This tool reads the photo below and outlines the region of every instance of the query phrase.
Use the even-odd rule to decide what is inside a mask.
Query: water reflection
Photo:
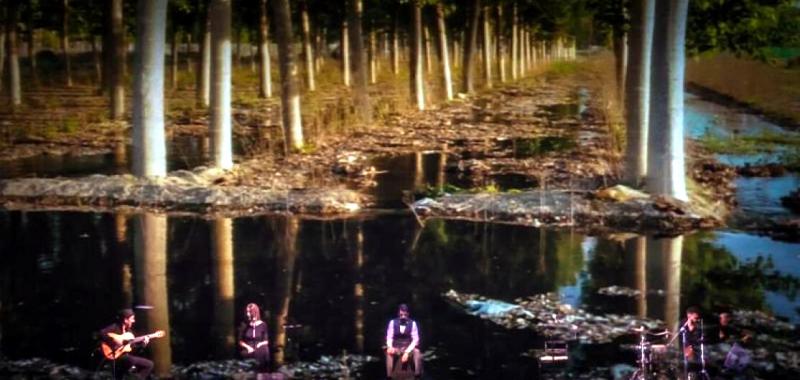
[[[409,302],[422,330],[424,349],[434,349],[438,358],[427,364],[431,375],[442,378],[521,377],[535,371],[535,363],[519,354],[540,346],[542,340],[529,331],[508,331],[465,314],[442,299],[441,293],[453,289],[508,301],[545,292],[557,292],[563,301],[596,313],[623,313],[662,319],[675,327],[684,307],[693,303],[713,312],[721,306],[772,311],[796,321],[799,302],[794,298],[800,273],[800,246],[734,232],[714,232],[674,238],[630,236],[589,237],[575,232],[456,221],[430,220],[422,228],[411,215],[384,215],[355,220],[305,220],[289,216],[209,220],[148,214],[130,217],[120,214],[2,212],[0,216],[0,246],[2,353],[13,358],[38,356],[93,367],[86,353],[93,349],[92,333],[105,324],[122,304],[148,305],[153,309],[140,309],[141,332],[164,328],[169,336],[153,341],[150,353],[162,374],[175,364],[236,357],[234,328],[244,317],[236,312],[252,301],[268,309],[275,363],[317,359],[321,355],[355,351],[379,357],[386,322],[399,302]],[[640,290],[637,297],[610,297],[597,294],[598,289],[614,284]],[[612,354],[589,349],[582,360],[616,360]],[[366,379],[381,375],[381,363],[366,367]],[[45,339],[53,343],[44,348],[35,343]],[[53,263],[42,267],[42,256]]]

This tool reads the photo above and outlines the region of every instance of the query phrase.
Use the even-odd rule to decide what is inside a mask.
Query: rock
[[[737,167],[736,171],[739,175],[747,177],[779,177],[785,175],[786,169],[784,165],[775,163],[769,163],[771,164],[757,165],[752,165],[748,164],[741,167]]]
[[[795,213],[800,214],[800,187],[792,192],[785,196],[781,198],[781,204]]]
[[[622,185],[616,185],[597,191],[595,194],[597,198],[612,201],[623,202],[633,199],[646,199],[650,197],[649,195],[641,191]]]

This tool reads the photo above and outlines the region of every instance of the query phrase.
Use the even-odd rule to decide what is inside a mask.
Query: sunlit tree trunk
[[[506,41],[503,29],[504,28],[503,17],[503,5],[498,3],[497,8],[496,35],[497,46],[496,47],[496,54],[498,58],[498,69],[499,79],[501,83],[505,83],[507,81],[506,64]]]
[[[134,246],[137,292],[140,304],[147,305],[153,308],[147,312],[144,322],[145,328],[149,331],[161,330],[165,331],[165,336],[150,342],[149,347],[154,360],[154,374],[162,378],[171,374],[171,366],[172,362],[169,315],[169,302],[167,282],[167,216],[150,213],[146,213],[135,218],[135,238]]]
[[[60,39],[63,59],[65,67],[65,83],[67,87],[72,87],[71,63],[69,53],[69,22],[68,24],[70,13],[69,0],[63,0],[62,20],[60,34]]]
[[[626,41],[627,37],[625,32],[622,30],[622,26],[615,26],[613,33],[613,47],[615,59],[615,70],[616,88],[617,90],[616,95],[618,104],[623,104],[626,72],[627,68],[627,45]]]
[[[210,98],[211,58],[211,12],[207,2],[206,6],[201,14],[203,18],[202,39],[200,45],[200,55],[198,62],[196,93],[197,106],[209,106]]]
[[[231,0],[211,0],[210,7],[212,17],[211,24],[211,84],[209,118],[209,123],[211,142],[211,158],[214,166],[223,169],[229,169],[233,167],[232,144],[231,93],[232,64],[231,59],[232,48],[231,43]]]
[[[642,0],[631,2],[631,23],[629,55],[625,93],[626,141],[627,141],[626,152],[625,181],[632,185],[637,186],[646,175],[648,158],[648,125],[650,86],[650,73],[655,0]]]
[[[120,120],[124,117],[125,109],[125,91],[123,62],[125,58],[123,11],[123,0],[113,0],[110,2],[109,23],[109,31],[110,35],[107,55],[109,59],[108,72],[110,104],[110,112],[112,120]]]
[[[234,333],[235,319],[234,298],[235,294],[233,238],[233,220],[228,218],[218,218],[212,222],[211,246],[212,248],[213,266],[212,279],[214,286],[213,298],[214,302],[214,316],[212,330],[214,336],[219,338],[219,344],[215,345],[218,354],[225,355],[233,351],[236,346],[236,338]]]
[[[314,73],[315,73],[313,60],[314,60],[313,52],[310,35],[310,23],[307,6],[307,1],[303,1],[301,7],[301,13],[302,29],[304,53],[305,62],[306,82],[309,91],[315,91],[316,87]]]
[[[518,79],[520,75],[519,70],[519,62],[518,58],[519,44],[519,30],[518,23],[517,6],[516,2],[512,4],[511,46],[511,55],[510,59],[511,67],[511,76],[512,80]]]
[[[418,1],[413,1],[411,5],[412,9],[413,34],[411,43],[412,47],[410,66],[411,93],[418,110],[425,110],[425,105],[424,82],[422,48],[422,27],[421,6]]]
[[[444,15],[444,9],[443,4],[437,2],[436,9],[436,14],[438,30],[438,38],[440,53],[441,55],[440,62],[442,69],[445,93],[447,101],[453,100],[453,94],[451,74],[448,52],[447,33]]]
[[[260,65],[259,70],[259,97],[264,98],[272,97],[271,66],[269,50],[268,28],[267,7],[267,0],[260,0],[259,36],[258,52]]]
[[[490,11],[491,7],[487,6],[483,6],[483,55],[484,77],[486,87],[490,88],[493,86],[492,79],[492,36],[490,24]]]
[[[186,71],[191,74],[194,69],[194,65],[192,61],[192,51],[193,35],[194,31],[190,31],[185,34],[184,47],[186,54],[185,65],[186,63]]]
[[[656,19],[653,41],[651,88],[648,141],[648,165],[646,188],[650,193],[668,195],[680,200],[689,201],[686,189],[683,115],[684,102],[685,39],[688,0],[657,0],[656,14],[665,16]]]
[[[11,108],[21,105],[21,87],[17,41],[18,4],[18,0],[7,0],[6,9],[7,15],[6,32],[7,36],[6,43],[9,76],[7,93],[9,94]]]
[[[167,0],[153,0],[151,1],[139,1],[137,11],[137,34],[136,45],[137,57],[136,74],[134,78],[133,103],[133,120],[134,174],[141,177],[151,177],[164,176],[166,172],[166,148],[164,128],[164,71]]]
[[[89,35],[92,58],[93,67],[95,72],[95,83],[102,83],[102,74],[100,54],[99,49],[97,49],[96,37],[92,35],[90,37]]]
[[[374,85],[377,81],[378,62],[377,51],[377,44],[376,35],[374,30],[370,30],[368,37],[369,44],[368,51],[369,83]]]
[[[477,49],[477,41],[478,29],[480,18],[481,4],[480,0],[473,0],[471,7],[471,18],[469,22],[469,28],[467,40],[465,44],[462,69],[462,91],[466,93],[470,93],[474,92],[474,56]]]
[[[392,33],[391,51],[392,71],[395,75],[399,74],[399,25],[398,16],[395,16],[394,19]]]
[[[344,85],[349,87],[351,83],[351,77],[350,79],[351,72],[350,57],[349,34],[348,21],[344,20],[342,24],[341,35],[341,49],[342,59],[343,81]]]
[[[5,81],[5,66],[7,59],[6,49],[7,42],[6,33],[8,28],[10,24],[6,18],[6,22],[0,30],[0,92],[5,91],[4,87]],[[2,9],[2,4],[0,4],[0,9]]]
[[[362,0],[350,0],[348,3],[348,12],[350,39],[352,42],[351,53],[353,64],[355,106],[360,121],[364,123],[371,123],[372,116],[367,87],[367,80],[366,59],[362,29]]]
[[[278,54],[282,88],[281,93],[284,135],[285,143],[287,150],[299,150],[304,146],[300,107],[300,99],[297,81],[297,70],[292,45],[292,30],[291,15],[288,0],[273,0],[272,4],[275,21],[278,46]]]
[[[427,74],[431,73],[432,69],[432,65],[431,40],[429,29],[427,25],[423,21],[423,25],[422,29],[423,31],[424,45],[425,65],[425,73]]]
[[[178,69],[179,61],[178,42],[180,38],[180,33],[174,29],[171,36],[171,51],[170,55],[171,61],[171,89],[176,89],[178,82]]]

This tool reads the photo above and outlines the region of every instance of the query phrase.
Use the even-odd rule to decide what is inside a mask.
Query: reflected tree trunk
[[[171,350],[167,277],[167,216],[150,213],[146,213],[135,218],[135,240],[134,244],[137,292],[141,304],[153,307],[146,312],[145,325],[147,330],[164,330],[166,335],[162,338],[153,340],[149,345],[155,365],[154,374],[160,377],[165,377],[171,374],[172,359]],[[164,13],[166,13],[166,2],[164,2]]]
[[[214,167],[227,170],[233,168],[232,139],[231,100],[232,96],[231,91],[232,68],[231,55],[232,50],[231,43],[231,0],[212,0],[210,7],[212,16],[211,25],[211,84],[209,118],[209,124],[211,140],[211,159]]]
[[[441,58],[440,61],[443,77],[443,82],[447,101],[453,100],[453,91],[452,86],[451,71],[448,52],[447,32],[444,13],[444,7],[442,3],[437,3],[436,8],[436,14],[438,34],[438,40]]]
[[[274,293],[278,298],[275,304],[272,323],[274,333],[273,344],[275,348],[272,359],[275,365],[279,367],[285,363],[285,349],[287,338],[285,324],[287,323],[291,304],[295,269],[295,263],[297,256],[297,237],[299,230],[299,220],[295,217],[289,216],[278,222],[276,228],[275,235],[278,239],[277,265],[280,270],[275,278]]]
[[[647,278],[646,265],[647,259],[646,242],[646,238],[639,236],[625,241],[625,248],[629,258],[632,257],[634,266],[633,271],[633,276],[634,288],[640,292],[636,299],[637,307],[637,316],[640,318],[647,318]]]
[[[365,292],[363,280],[364,252],[364,243],[363,222],[359,222],[356,234],[355,265],[355,274],[356,282],[354,286],[354,303],[355,307],[354,316],[355,344],[355,351],[360,354],[364,352],[364,347],[365,335],[364,331],[365,323]]]
[[[413,179],[413,189],[419,189],[423,188],[425,179],[424,167],[423,156],[422,152],[418,151],[414,153],[414,159],[415,167]]]
[[[164,128],[164,65],[165,32],[167,5],[167,0],[156,0],[152,1],[139,1],[137,12],[137,61],[133,97],[133,119],[134,175],[142,177],[157,177],[166,175],[166,148]]]
[[[260,0],[259,37],[258,41],[259,69],[259,98],[267,98],[272,97],[271,68],[269,49],[268,29],[267,6],[267,0]]]
[[[224,356],[234,351],[236,344],[236,339],[234,331],[235,321],[234,298],[235,294],[234,287],[234,264],[233,241],[233,220],[228,218],[220,218],[212,221],[212,233],[211,237],[213,260],[213,267],[212,280],[215,285],[213,297],[214,303],[214,324],[211,329],[215,332],[212,335],[221,339],[215,347],[219,354]]]
[[[297,70],[292,45],[292,26],[290,9],[288,0],[272,0],[273,14],[275,19],[279,61],[282,88],[281,89],[281,105],[285,146],[287,151],[299,151],[304,145],[300,104],[300,97],[298,89]]]
[[[315,83],[314,56],[311,41],[311,30],[308,12],[308,4],[306,0],[301,3],[301,14],[302,30],[306,79],[307,87],[309,91],[315,91],[316,87]]]
[[[631,1],[631,25],[628,67],[626,72],[625,89],[626,96],[624,100],[626,124],[626,161],[624,178],[627,183],[636,187],[647,174],[648,150],[648,125],[650,86],[650,73],[655,0]]]
[[[665,293],[664,304],[664,314],[663,319],[670,331],[674,331],[678,328],[680,319],[681,268],[682,260],[683,236],[673,238],[649,239],[647,243],[647,248],[653,256],[662,260]]]

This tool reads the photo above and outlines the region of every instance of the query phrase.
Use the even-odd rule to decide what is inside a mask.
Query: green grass
[[[713,153],[720,154],[752,154],[775,151],[779,146],[790,146],[800,148],[800,135],[779,133],[765,131],[761,133],[753,135],[746,135],[726,137],[716,135],[707,131],[699,140],[703,147]]]

